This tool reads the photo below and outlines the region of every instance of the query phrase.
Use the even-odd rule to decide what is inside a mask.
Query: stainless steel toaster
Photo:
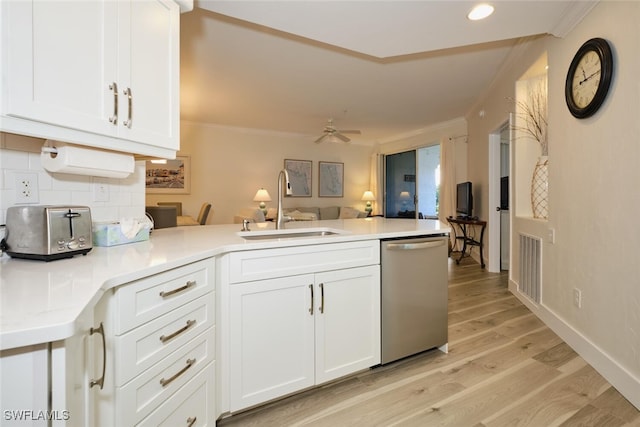
[[[72,257],[78,254],[86,255],[92,248],[92,224],[90,208],[85,206],[37,206],[16,206],[7,208],[6,223],[5,250],[11,257],[42,260],[47,261]]]

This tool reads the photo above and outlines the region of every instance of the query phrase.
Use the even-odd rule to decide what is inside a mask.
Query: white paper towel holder
[[[62,142],[47,140],[41,150],[41,162],[44,169],[52,173],[62,173],[103,177],[112,178],[125,178],[135,171],[135,161],[133,155],[67,144]]]

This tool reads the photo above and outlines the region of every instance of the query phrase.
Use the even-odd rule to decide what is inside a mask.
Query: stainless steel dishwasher
[[[382,348],[381,363],[385,364],[435,347],[441,347],[447,344],[448,338],[447,320],[448,310],[447,235],[402,239],[381,240],[381,292]]]

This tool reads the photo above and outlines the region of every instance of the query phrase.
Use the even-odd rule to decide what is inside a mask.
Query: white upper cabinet
[[[118,79],[120,95],[119,122],[117,126],[122,137],[128,140],[152,144],[175,150],[179,148],[179,7],[172,1],[153,0],[149,1],[133,0],[119,3],[118,24]]]
[[[0,4],[1,40],[0,64],[3,76],[0,130],[132,153],[172,157],[179,148],[179,6],[171,0],[94,1],[80,2],[74,1],[4,1]]]

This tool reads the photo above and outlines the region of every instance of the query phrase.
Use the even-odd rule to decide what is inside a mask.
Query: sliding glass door
[[[416,218],[415,198],[416,196],[416,150],[395,154],[385,156],[385,217],[390,218]]]
[[[440,178],[440,145],[434,145],[427,147],[385,156],[385,217],[390,218],[437,218],[439,205],[438,201]]]

